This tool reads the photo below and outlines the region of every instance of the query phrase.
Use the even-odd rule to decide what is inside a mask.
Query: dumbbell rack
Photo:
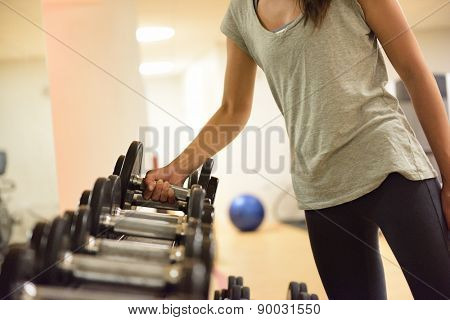
[[[83,191],[77,210],[69,211],[49,222],[39,222],[35,226],[29,243],[10,246],[1,270],[0,279],[0,299],[33,299],[38,300],[67,299],[71,300],[88,299],[112,300],[117,299],[208,299],[215,254],[214,221],[214,201],[219,179],[211,176],[213,162],[210,158],[203,166],[200,173],[196,170],[190,176],[184,188],[175,187],[176,204],[165,204],[144,200],[141,195],[144,189],[143,180],[140,176],[143,153],[143,145],[139,142],[132,142],[125,156],[118,157],[112,176],[97,179],[91,191]],[[214,300],[250,300],[250,289],[244,285],[242,277],[229,276],[228,288],[214,292]],[[316,294],[308,295],[306,284],[293,282],[289,285],[288,299],[300,300],[317,299]]]
[[[215,194],[219,180],[211,176],[213,161],[208,159],[199,175],[197,171],[192,174],[185,188],[176,188],[177,203],[173,205],[144,201],[142,197],[143,185],[140,175],[144,146],[139,142],[133,142],[125,156],[118,157],[112,177],[98,179],[91,191],[83,192],[78,209],[66,212],[49,223],[41,222],[36,225],[29,243],[10,246],[0,277],[0,298],[27,299],[208,299],[210,279],[213,266],[215,246],[213,226]]]

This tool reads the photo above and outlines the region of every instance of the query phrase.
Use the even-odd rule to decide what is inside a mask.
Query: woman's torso
[[[353,200],[375,189],[390,172],[397,171],[413,181],[432,177],[436,174],[414,135],[396,99],[384,89],[388,79],[383,57],[376,38],[364,19],[364,13],[357,0],[333,0],[323,24],[316,30],[311,22],[305,26],[302,15],[290,23],[280,32],[272,32],[264,28],[255,11],[253,0],[232,0],[229,12],[222,23],[222,31],[252,57],[265,73],[275,100],[285,119],[287,130],[292,146],[292,178],[300,209],[318,209],[336,205]]]

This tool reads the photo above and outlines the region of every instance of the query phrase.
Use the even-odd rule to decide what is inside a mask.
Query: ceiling
[[[218,44],[223,43],[224,39],[219,29],[220,23],[230,0],[135,0],[139,26],[148,26],[161,25],[173,27],[176,31],[175,37],[169,40],[155,44],[141,44],[141,51],[142,60],[147,61],[167,60],[174,61],[180,69]],[[2,2],[9,4],[26,17],[41,26],[41,0],[0,0],[0,60],[11,59],[25,59],[45,56],[45,49],[44,38],[40,30],[2,4]],[[434,11],[443,4],[450,2],[446,0],[400,0],[409,21],[413,25]],[[414,30],[428,30],[442,28],[450,28],[450,4],[418,24]],[[61,5],[83,5],[107,0],[44,0]]]

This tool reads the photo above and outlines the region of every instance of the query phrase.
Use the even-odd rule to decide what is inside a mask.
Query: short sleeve
[[[224,35],[231,39],[237,46],[250,56],[251,55],[246,45],[243,37],[240,31],[239,22],[235,18],[233,6],[233,0],[231,2],[223,20],[220,29]]]

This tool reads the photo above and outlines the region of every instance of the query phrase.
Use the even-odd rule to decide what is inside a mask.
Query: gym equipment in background
[[[6,152],[2,151],[0,151],[0,175],[3,175],[5,173],[6,169],[7,161]]]
[[[216,290],[214,293],[214,300],[250,300],[250,288],[245,286],[244,287],[244,282],[242,277],[228,276],[228,287],[221,290]]]
[[[237,197],[233,199],[229,210],[230,218],[232,222],[239,230],[244,231],[255,231],[259,227],[262,222],[264,218],[264,208],[260,200],[254,196],[249,194],[245,194]]]
[[[15,187],[15,183],[11,181],[2,177],[0,177],[0,267],[3,260],[3,255],[6,249],[10,239],[12,232],[12,227],[14,222],[10,214],[3,197],[3,193],[13,191]],[[6,171],[7,157],[6,152],[0,150],[0,176],[2,176]]]
[[[318,296],[314,293],[310,294],[309,295],[306,283],[300,282],[301,283],[296,282],[292,281],[294,282],[290,282],[286,299],[289,300],[319,300]]]

